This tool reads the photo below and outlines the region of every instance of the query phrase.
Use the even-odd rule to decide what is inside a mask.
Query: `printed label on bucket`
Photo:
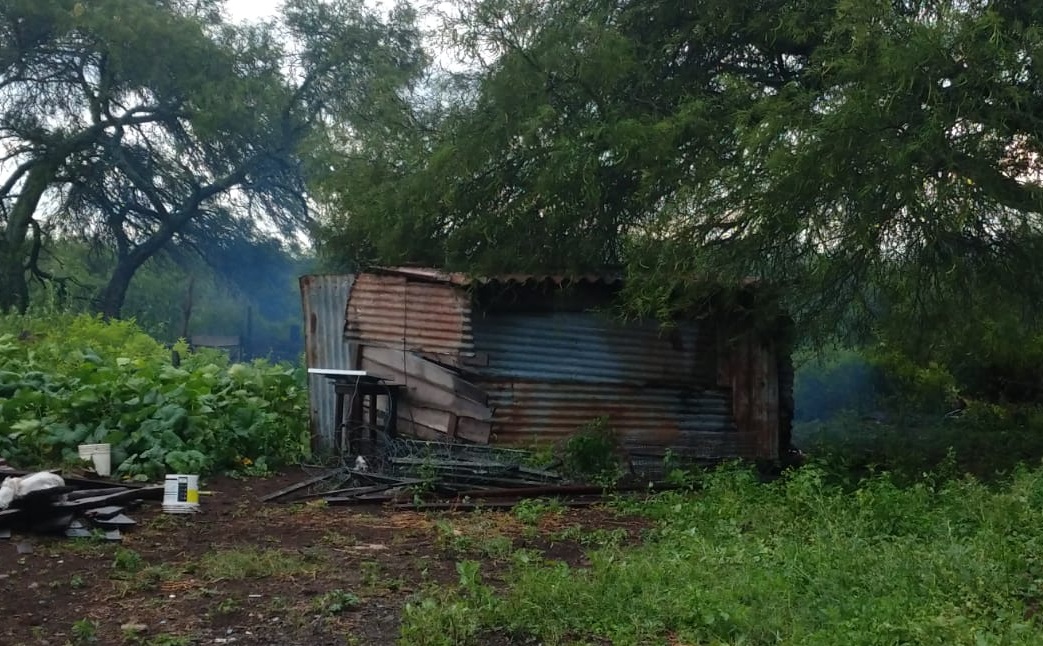
[[[169,505],[185,505],[194,506],[198,505],[199,500],[198,491],[198,476],[192,475],[168,474],[165,479],[164,486],[164,504]]]

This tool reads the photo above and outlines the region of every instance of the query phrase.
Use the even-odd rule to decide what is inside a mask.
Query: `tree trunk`
[[[19,313],[24,313],[29,305],[28,284],[24,264],[24,255],[22,246],[12,246],[5,240],[0,240],[0,313],[6,313],[16,309]]]
[[[184,300],[182,308],[183,318],[181,333],[179,338],[188,339],[194,298],[194,287],[195,279],[194,275],[190,275],[186,296]]]
[[[123,305],[132,280],[138,269],[150,258],[170,242],[176,229],[183,222],[167,222],[154,234],[139,244],[118,255],[116,264],[106,284],[95,297],[92,302],[92,309],[107,319],[120,318]]]
[[[137,270],[145,260],[136,261],[135,254],[130,254],[117,259],[117,263],[106,284],[93,299],[92,306],[95,312],[99,313],[106,319],[116,319],[120,318],[123,305],[132,280]]]
[[[29,304],[28,282],[26,276],[26,241],[33,217],[40,200],[53,179],[57,168],[55,164],[46,161],[42,161],[27,172],[24,184],[10,212],[5,229],[0,234],[0,311],[6,312],[13,308],[24,314]]]

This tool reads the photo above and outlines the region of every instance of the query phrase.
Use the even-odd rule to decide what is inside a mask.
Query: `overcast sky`
[[[277,16],[279,7],[285,0],[225,0],[225,8],[230,18],[235,21],[266,19]],[[425,41],[427,51],[434,54],[435,63],[444,68],[459,71],[467,67],[455,59],[452,54],[439,48],[435,42]],[[393,0],[365,0],[365,4],[368,8],[377,10],[383,13],[390,9],[394,4]],[[433,18],[422,14],[418,24],[421,29],[430,33],[437,27],[437,21]],[[442,0],[434,5],[442,10],[453,7],[454,0]],[[431,6],[429,2],[425,6]]]
[[[269,17],[275,14],[279,5],[282,0],[226,0],[226,7],[232,18],[238,20],[264,18]]]
[[[234,20],[250,20],[270,17],[276,14],[279,6],[283,0],[225,0],[225,5],[228,12]],[[386,0],[367,0],[366,5],[370,7],[378,7],[389,4]]]

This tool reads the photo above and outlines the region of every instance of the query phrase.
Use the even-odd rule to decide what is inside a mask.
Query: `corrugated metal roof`
[[[403,276],[366,273],[358,276],[346,308],[346,323],[343,327],[345,337],[352,341],[375,345],[382,345],[421,353],[458,355],[473,352],[470,302],[467,294],[447,283],[413,281]]]
[[[305,327],[306,364],[308,368],[333,369],[353,369],[354,354],[353,346],[344,339],[344,313],[355,279],[354,275],[309,275],[299,278]],[[333,447],[335,400],[332,382],[322,376],[309,374],[310,427],[315,451]]]
[[[446,272],[438,269],[426,267],[405,267],[384,267],[371,269],[370,272],[379,274],[400,276],[416,280],[445,283],[460,286],[492,284],[514,284],[518,285],[533,284],[596,284],[617,285],[622,283],[622,275],[589,273],[577,274],[533,274],[521,273],[499,274],[491,276],[473,276],[459,272]]]
[[[553,382],[654,384],[713,384],[715,377],[716,344],[713,338],[702,342],[696,324],[686,324],[667,331],[654,324],[621,323],[608,317],[585,313],[556,312],[541,314],[506,314],[477,318],[474,323],[475,349],[488,355],[488,365],[479,369],[481,375]]]

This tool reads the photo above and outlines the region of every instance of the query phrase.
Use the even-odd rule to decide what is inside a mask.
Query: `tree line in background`
[[[25,309],[36,292],[29,284],[60,284],[87,271],[75,297],[106,316],[147,312],[146,300],[164,291],[162,276],[201,262],[225,283],[274,246],[293,259],[312,242],[328,270],[415,261],[465,272],[623,270],[628,278],[622,304],[625,315],[667,319],[707,299],[707,286],[757,276],[777,286],[806,339],[872,347],[877,356],[900,356],[918,369],[941,364],[957,390],[999,401],[1033,401],[1043,388],[1038,329],[1043,282],[1039,157],[1043,130],[1043,8],[1029,2],[948,0],[627,2],[616,0],[464,0],[424,11],[401,4],[381,13],[358,0],[291,0],[267,23],[230,23],[219,0],[10,0],[0,13],[0,307]],[[181,320],[176,312],[156,315],[170,330]],[[181,299],[160,297],[156,312]]]
[[[315,223],[306,188],[307,169],[317,152],[361,123],[373,121],[375,108],[407,84],[424,57],[416,44],[411,10],[399,7],[382,18],[355,2],[324,3],[316,0],[292,0],[284,4],[281,20],[259,24],[232,24],[223,17],[221,0],[12,0],[0,6],[0,309],[26,310],[33,295],[31,280],[68,287],[78,275],[46,261],[88,249],[90,276],[90,308],[110,318],[122,315],[131,283],[143,268],[190,262],[193,255],[234,284],[247,277],[248,263],[261,262],[274,241],[292,255]],[[256,265],[254,282],[266,272]]]
[[[1008,402],[1036,401],[1043,393],[1040,324],[1043,192],[1040,159],[1043,131],[1043,7],[1030,2],[945,0],[620,2],[615,0],[470,0],[443,17],[443,39],[474,66],[444,85],[451,100],[416,110],[418,117],[391,136],[346,158],[315,189],[338,215],[322,231],[329,253],[347,264],[418,261],[466,271],[564,271],[620,267],[626,272],[625,313],[665,319],[707,298],[707,285],[755,276],[777,285],[805,340],[867,347],[870,359],[898,375],[937,367],[952,377],[950,392]]]
[[[293,361],[299,359],[303,342],[298,277],[313,270],[314,260],[287,253],[275,240],[266,242],[241,242],[235,252],[204,260],[194,253],[187,253],[175,247],[145,262],[136,273],[133,286],[127,294],[123,309],[146,332],[156,339],[170,343],[179,339],[228,342],[237,339],[239,345],[226,349],[237,358],[265,357]],[[29,287],[33,315],[91,311],[91,303],[115,263],[115,258],[103,248],[73,240],[64,240],[50,246],[40,261],[43,271],[68,278],[60,283],[30,280]]]

